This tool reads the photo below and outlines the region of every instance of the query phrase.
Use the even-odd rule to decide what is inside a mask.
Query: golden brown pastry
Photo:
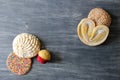
[[[95,8],[91,10],[88,15],[88,18],[94,21],[97,27],[97,25],[105,25],[109,27],[111,23],[111,18],[108,12],[107,12],[101,8]]]
[[[91,20],[87,18],[85,18],[81,20],[77,27],[77,32],[80,39],[84,44],[91,46],[96,46],[101,44],[107,39],[109,32],[109,28],[107,26],[103,25],[99,25],[95,27],[95,25],[94,21]]]

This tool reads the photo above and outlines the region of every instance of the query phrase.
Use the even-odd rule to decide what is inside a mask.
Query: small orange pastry
[[[38,54],[37,61],[43,64],[44,64],[48,61],[50,61],[51,57],[50,52],[47,50],[40,50]]]

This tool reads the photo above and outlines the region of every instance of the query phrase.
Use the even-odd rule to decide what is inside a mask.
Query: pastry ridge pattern
[[[26,33],[22,33],[18,35],[17,35],[13,41],[13,50],[17,56],[24,58],[31,58],[37,55],[40,49],[40,43],[39,39],[35,36],[31,34]]]

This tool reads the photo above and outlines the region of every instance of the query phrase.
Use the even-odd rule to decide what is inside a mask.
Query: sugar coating
[[[35,36],[31,34],[26,33],[22,33],[18,35],[17,35],[13,41],[13,50],[16,55],[23,58],[31,58],[37,55],[39,50],[40,50],[40,43],[39,39]]]
[[[107,39],[109,32],[109,28],[108,27],[104,25],[101,25],[95,26],[94,20],[93,22],[91,19],[85,18],[83,19],[82,19],[78,25],[77,30],[78,36],[83,43],[89,46],[96,46],[101,44]],[[87,24],[90,22],[92,24]]]
[[[107,13],[109,12],[107,12],[101,8],[95,8],[91,10],[88,15],[88,18],[93,20],[96,24],[96,26],[99,25],[105,25],[109,27],[111,23],[111,18],[109,14]]]
[[[16,55],[13,53],[12,53],[8,56],[7,61],[7,66],[10,71],[18,75],[22,75],[25,74],[30,70],[31,66],[31,59],[25,58],[20,58]]]

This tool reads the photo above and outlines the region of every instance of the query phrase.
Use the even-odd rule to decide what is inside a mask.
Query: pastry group
[[[12,72],[18,75],[23,75],[30,71],[32,65],[32,61],[31,59],[36,56],[38,55],[37,60],[39,62],[43,64],[50,60],[51,58],[51,57],[50,53],[46,50],[40,50],[40,46],[41,44],[39,39],[35,36],[31,34],[27,33],[22,33],[18,35],[14,38],[13,43],[13,52],[9,54],[9,55],[6,62],[8,69]],[[41,53],[42,51],[42,55]]]
[[[87,45],[90,46],[96,46],[102,44],[107,38],[109,34],[109,27],[111,23],[111,18],[109,14],[104,10],[101,8],[96,8],[92,9],[88,15],[88,16],[87,18],[83,18],[80,22],[77,27],[77,32],[78,36],[81,41],[82,42]]]

